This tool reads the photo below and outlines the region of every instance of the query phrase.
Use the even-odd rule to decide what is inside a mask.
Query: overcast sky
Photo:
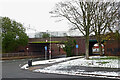
[[[0,16],[5,16],[17,21],[17,22],[21,22],[23,25],[23,22],[25,26],[28,27],[30,23],[30,27],[36,29],[38,31],[44,31],[48,30],[53,31],[68,31],[69,27],[68,28],[67,22],[64,21],[60,22],[56,22],[58,23],[54,22],[58,19],[51,17],[51,14],[49,12],[54,8],[55,4],[56,3],[62,1],[60,0],[0,0]],[[30,30],[29,30],[29,32],[35,32]],[[28,34],[28,31],[27,32]]]
[[[69,28],[67,22],[63,21],[59,22],[56,22],[57,18],[53,18],[49,12],[53,9],[54,9],[56,3],[61,2],[59,1],[64,1],[62,0],[0,0],[0,16],[9,17],[11,19],[16,20],[16,21],[21,23],[24,24],[25,27],[28,27],[30,23],[30,27],[36,29],[38,33],[39,32],[46,31],[46,30],[51,31],[68,31]],[[27,30],[27,33],[33,33],[36,31],[32,30]],[[120,1],[120,0],[116,0],[116,1]]]

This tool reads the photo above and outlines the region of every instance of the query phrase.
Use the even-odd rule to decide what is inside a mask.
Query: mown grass
[[[110,62],[108,62],[95,62],[97,63],[106,64]]]
[[[95,58],[91,58],[88,60],[104,60],[115,59],[119,59],[120,61],[120,57],[116,56],[105,56],[107,57]]]

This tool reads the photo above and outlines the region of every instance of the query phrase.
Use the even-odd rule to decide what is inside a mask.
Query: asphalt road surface
[[[20,60],[16,60],[2,61],[2,80],[114,80],[116,79],[104,78],[93,77],[83,76],[77,76],[65,75],[55,74],[41,73],[36,73],[26,70],[21,70],[20,67],[22,65],[26,63],[27,63],[28,59],[22,59]],[[37,59],[33,59],[35,60],[39,60],[38,57]]]

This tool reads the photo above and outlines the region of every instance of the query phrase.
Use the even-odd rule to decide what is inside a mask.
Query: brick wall
[[[78,48],[75,47],[73,51],[73,52],[76,56],[78,54],[79,55],[83,55],[85,52],[85,39],[76,39],[76,42],[78,46]]]
[[[108,56],[120,56],[120,41],[110,40],[112,41],[107,41],[105,45],[105,55]]]

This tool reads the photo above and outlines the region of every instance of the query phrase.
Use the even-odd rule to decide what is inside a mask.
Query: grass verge
[[[103,57],[103,56],[99,58],[91,58],[88,60],[104,60],[115,59],[119,59],[120,61],[120,57],[116,56],[109,56]]]

